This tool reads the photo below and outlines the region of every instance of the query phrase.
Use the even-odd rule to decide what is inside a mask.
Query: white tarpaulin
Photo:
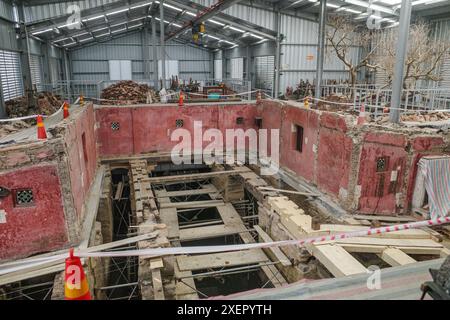
[[[430,209],[430,215],[432,219],[449,215],[450,209],[450,157],[442,157],[444,158],[428,159],[421,159],[419,162],[419,167],[425,179],[425,188],[427,192]]]

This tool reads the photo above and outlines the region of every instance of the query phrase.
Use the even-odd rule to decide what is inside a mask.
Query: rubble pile
[[[121,81],[102,90],[101,99],[104,99],[106,101],[101,101],[102,104],[112,104],[116,105],[121,104],[149,104],[161,101],[160,100],[158,92],[151,87],[145,84],[139,84],[133,81]]]
[[[27,97],[21,97],[10,100],[5,102],[6,112],[9,118],[13,118],[39,114],[44,115],[50,115],[57,111],[61,106],[63,102],[60,97],[53,94],[49,92],[41,92],[33,95],[31,102]],[[25,121],[29,123],[35,124],[35,119],[30,119]]]
[[[416,114],[404,114],[401,116],[401,120],[405,122],[429,122],[438,121],[449,120],[450,118],[450,113],[440,112],[420,112]]]
[[[9,134],[14,133],[23,129],[29,128],[31,126],[30,125],[23,121],[13,121],[15,122],[7,123],[3,123],[5,124],[0,123],[0,138],[1,138]]]
[[[432,111],[428,112],[424,112],[408,113],[401,115],[401,122],[416,122],[420,123],[440,121],[450,120],[450,112],[445,112]],[[380,124],[389,122],[389,114],[386,113],[374,120],[376,123]]]
[[[333,94],[326,97],[321,98],[327,101],[327,102],[323,101],[319,101],[316,105],[318,110],[333,111],[348,111],[353,107],[350,105],[345,105],[341,103],[352,103],[352,101],[346,96]],[[336,104],[332,102],[340,103]]]

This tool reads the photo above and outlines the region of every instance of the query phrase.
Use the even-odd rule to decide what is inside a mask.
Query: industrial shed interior
[[[309,299],[450,299],[450,0],[153,0],[0,0],[0,300],[65,300]]]

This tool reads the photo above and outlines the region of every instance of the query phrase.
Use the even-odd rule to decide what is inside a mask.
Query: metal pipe
[[[166,83],[165,56],[165,44],[164,13],[164,9],[163,0],[161,0],[159,5],[160,7],[160,39],[161,65],[162,85],[161,89],[166,88]]]
[[[321,0],[320,14],[319,19],[319,34],[317,54],[316,82],[315,98],[320,99],[321,97],[321,88],[323,72],[324,57],[325,39],[325,35],[326,13],[326,0]]]
[[[234,274],[231,272],[242,271],[242,272],[253,269],[258,269],[264,266],[273,265],[274,265],[280,262],[271,262],[267,263],[263,263],[255,265],[246,266],[242,267],[232,268],[224,270],[213,271],[195,274],[179,277],[176,278],[179,280],[187,278],[195,278],[200,277],[211,276],[219,274],[224,274],[228,273],[229,274]]]
[[[138,282],[131,282],[133,283],[128,283],[116,285],[108,286],[97,288],[99,290],[106,290],[120,288],[132,286],[137,285],[140,283]]]
[[[280,90],[280,79],[281,57],[281,35],[280,31],[281,25],[281,13],[279,8],[278,7],[276,14],[276,30],[277,34],[276,41],[275,64],[275,70],[274,91],[274,99],[278,98]]]
[[[154,85],[155,89],[159,89],[158,78],[158,59],[157,48],[156,43],[157,45],[156,26],[156,21],[155,17],[152,17],[151,21],[152,33],[152,40],[153,60],[153,71]]]
[[[404,64],[406,59],[408,42],[409,30],[411,14],[411,4],[412,0],[402,0],[400,12],[400,17],[399,24],[397,45],[395,66],[393,80],[393,88],[391,101],[390,116],[390,122],[394,123],[398,123],[400,120],[400,106],[403,83]]]

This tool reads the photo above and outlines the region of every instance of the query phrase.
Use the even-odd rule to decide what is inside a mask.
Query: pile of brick
[[[1,138],[12,133],[14,133],[23,129],[29,128],[31,126],[30,125],[23,121],[15,121],[15,122],[0,124],[0,138]]]
[[[34,94],[31,101],[26,97],[21,97],[10,100],[5,102],[6,112],[9,118],[13,118],[26,116],[39,114],[44,115],[50,115],[57,111],[61,106],[63,102],[60,97],[53,94],[49,92],[43,92]],[[34,118],[29,120],[25,120],[25,122],[35,124]]]
[[[122,104],[150,104],[160,101],[158,92],[151,87],[145,84],[139,84],[133,81],[121,81],[106,88],[102,90],[101,99],[105,99],[101,103],[106,105],[111,104],[117,105]]]
[[[450,112],[418,112],[414,113],[407,113],[401,115],[401,122],[414,122],[423,123],[428,122],[441,121],[450,120]],[[385,114],[378,118],[374,121],[380,124],[389,122],[389,114]]]

